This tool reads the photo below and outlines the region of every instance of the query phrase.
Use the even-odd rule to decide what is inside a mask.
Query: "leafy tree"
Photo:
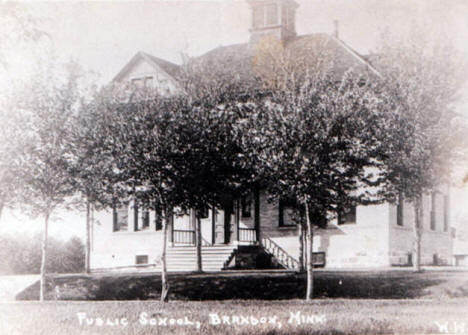
[[[244,192],[249,192],[254,184],[252,178],[253,172],[252,168],[246,164],[245,155],[235,128],[235,124],[240,121],[250,109],[243,104],[254,98],[256,93],[255,80],[238,70],[241,64],[228,63],[221,58],[214,59],[208,58],[193,59],[182,66],[178,79],[185,92],[181,97],[186,105],[186,112],[179,114],[177,120],[174,124],[177,135],[174,141],[175,150],[179,161],[187,164],[178,174],[183,176],[185,191],[181,206],[187,208],[194,208],[196,212],[196,230],[197,270],[202,272],[201,245],[201,221],[200,214],[204,208],[226,208],[226,201],[239,198]],[[180,163],[176,167],[183,167]]]
[[[19,122],[14,125],[15,137],[23,139],[21,149],[13,160],[13,170],[19,181],[19,203],[33,216],[41,216],[44,220],[44,227],[42,243],[41,282],[40,300],[44,299],[46,272],[48,237],[48,228],[50,215],[58,208],[66,204],[67,198],[73,194],[73,189],[67,172],[69,156],[69,152],[66,145],[71,116],[78,100],[77,91],[77,76],[72,66],[65,70],[65,78],[60,80],[59,74],[53,66],[48,66],[41,69],[38,73],[18,96],[15,111],[19,116]]]
[[[307,77],[296,90],[272,90],[270,98],[264,100],[263,105],[257,105],[255,110],[242,125],[245,136],[246,151],[250,147],[250,156],[266,173],[270,178],[269,191],[276,198],[291,199],[305,216],[308,240],[307,261],[307,275],[308,281],[306,299],[311,300],[313,293],[313,226],[321,226],[328,216],[332,216],[350,206],[373,200],[373,195],[369,188],[364,187],[372,182],[374,178],[371,167],[375,166],[376,144],[375,130],[379,124],[378,101],[374,98],[368,84],[359,76],[346,75],[340,82],[325,72],[321,77]]]
[[[382,133],[386,135],[382,142],[382,177],[385,182],[382,186],[382,194],[387,200],[394,201],[400,197],[413,204],[415,215],[413,227],[414,239],[413,263],[415,271],[420,271],[421,255],[421,242],[423,215],[422,196],[449,184],[454,164],[460,156],[463,142],[463,130],[454,113],[459,91],[463,81],[464,65],[457,56],[457,52],[450,43],[450,39],[441,36],[431,39],[414,27],[410,34],[403,37],[387,34],[383,35],[380,42],[380,48],[374,62],[382,74],[382,94],[386,96],[388,110],[386,128]]]
[[[307,47],[307,51],[284,45],[276,39],[265,38],[257,44],[253,68],[268,96],[255,106],[255,110],[240,127],[246,149],[263,179],[267,181],[267,189],[273,198],[287,200],[296,210],[296,216],[300,224],[300,266],[307,259],[307,275],[308,281],[306,299],[311,299],[313,294],[313,227],[323,227],[327,220],[350,207],[358,204],[376,201],[375,189],[369,186],[377,181],[374,171],[377,143],[376,132],[380,122],[378,108],[381,102],[374,93],[371,81],[375,75],[368,79],[366,71],[345,73],[339,62],[339,55],[327,35],[316,37]],[[307,247],[306,257],[302,256],[306,241]]]
[[[94,158],[102,157],[102,168],[106,173],[100,174],[100,183],[91,187],[95,195],[103,194],[108,196],[98,197],[105,207],[126,205],[127,200],[131,198],[136,200],[142,210],[152,210],[162,213],[163,232],[162,279],[161,301],[167,301],[168,297],[169,286],[167,278],[166,261],[167,225],[173,214],[173,210],[180,202],[180,196],[183,192],[179,178],[174,168],[179,162],[173,160],[172,139],[178,135],[174,133],[172,125],[176,117],[174,112],[180,111],[183,106],[177,97],[165,97],[149,92],[141,92],[109,87],[103,89],[88,107],[87,115],[91,117],[92,122],[87,122],[85,126],[96,129],[86,133],[89,143],[84,146],[92,150],[91,157],[89,150],[86,154],[92,162]],[[89,165],[92,175],[89,180],[94,182],[93,162]]]
[[[113,202],[114,190],[110,184],[106,184],[106,181],[113,178],[114,174],[112,162],[112,157],[109,151],[106,151],[104,144],[106,134],[100,132],[103,130],[95,125],[100,123],[101,115],[97,107],[103,104],[111,105],[120,102],[120,100],[112,100],[119,97],[119,91],[114,88],[111,90],[98,92],[94,91],[90,100],[82,102],[78,112],[74,117],[70,130],[70,140],[68,143],[71,156],[69,167],[69,173],[74,189],[79,195],[78,201],[75,204],[78,209],[82,208],[84,203],[86,211],[86,232],[85,255],[85,272],[90,273],[90,240],[91,218],[92,212],[96,209],[100,209],[112,206]]]

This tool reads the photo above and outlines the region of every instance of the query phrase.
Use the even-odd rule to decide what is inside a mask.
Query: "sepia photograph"
[[[341,334],[468,334],[468,0],[204,0],[0,1],[0,334]]]

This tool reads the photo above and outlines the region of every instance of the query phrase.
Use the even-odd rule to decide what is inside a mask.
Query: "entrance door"
[[[232,217],[232,202],[228,202],[228,204],[224,206],[224,209],[218,211],[218,215],[216,215],[215,226],[215,244],[229,244],[232,238],[234,225],[233,224],[234,221]]]

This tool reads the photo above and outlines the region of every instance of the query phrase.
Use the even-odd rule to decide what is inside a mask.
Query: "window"
[[[437,197],[437,193],[435,192],[434,191],[431,195],[431,203],[430,222],[430,228],[431,230],[435,230],[436,228],[436,220],[437,214],[436,207]]]
[[[127,231],[128,229],[128,205],[123,205],[119,207],[114,206],[113,209],[113,231]]]
[[[397,212],[397,225],[399,226],[403,226],[404,224],[404,203],[403,196],[400,194],[398,197]]]
[[[144,86],[147,87],[152,87],[153,83],[153,77],[151,76],[147,76],[149,77],[145,77],[144,80]]]
[[[142,229],[149,229],[149,224],[150,222],[149,211],[146,209],[142,211]]]
[[[157,209],[155,213],[155,227],[156,231],[161,230],[162,230],[162,213],[161,209]]]
[[[200,219],[207,219],[209,216],[209,210],[208,206],[204,206],[200,211],[199,213],[200,217]]]
[[[138,204],[135,200],[133,203],[132,209],[133,208],[134,227],[134,231],[138,231],[139,229],[139,211]]]
[[[338,212],[338,225],[349,224],[355,224],[356,222],[356,206],[351,206],[350,208],[346,209],[344,209]]]
[[[241,202],[241,214],[243,218],[249,218],[251,217],[252,205],[252,198],[251,194],[242,197]]]
[[[283,6],[282,13],[283,22],[284,26],[290,30],[294,30],[295,29],[294,24],[295,26],[295,10],[292,9],[292,8],[285,6]]]
[[[279,226],[281,227],[296,226],[296,222],[294,220],[295,215],[294,208],[291,203],[285,200],[280,200],[279,205]]]
[[[446,195],[444,195],[444,216],[444,223],[443,230],[444,232],[448,232],[449,224],[449,197]]]
[[[258,6],[254,8],[253,9],[253,27],[256,28],[263,27],[264,25],[264,16],[263,7]]]
[[[278,24],[278,17],[277,6],[276,4],[272,4],[270,5],[266,5],[265,8],[265,17],[266,15],[265,21],[265,25],[267,26],[274,25]]]
[[[136,260],[135,262],[137,265],[148,264],[148,255],[138,255],[136,256]]]
[[[261,6],[257,6],[253,8],[253,28],[260,28],[269,26],[278,25],[279,21],[278,8],[276,4],[269,4]]]
[[[133,85],[139,88],[144,86],[144,82],[142,78],[136,78],[131,80],[132,85]]]

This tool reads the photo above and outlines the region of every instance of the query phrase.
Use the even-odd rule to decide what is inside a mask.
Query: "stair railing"
[[[276,243],[268,237],[262,236],[262,245],[267,252],[276,258],[279,263],[287,269],[296,270],[300,269],[299,262],[295,258],[290,255],[282,248]]]
[[[174,229],[173,232],[173,243],[176,244],[195,245],[195,230]]]

